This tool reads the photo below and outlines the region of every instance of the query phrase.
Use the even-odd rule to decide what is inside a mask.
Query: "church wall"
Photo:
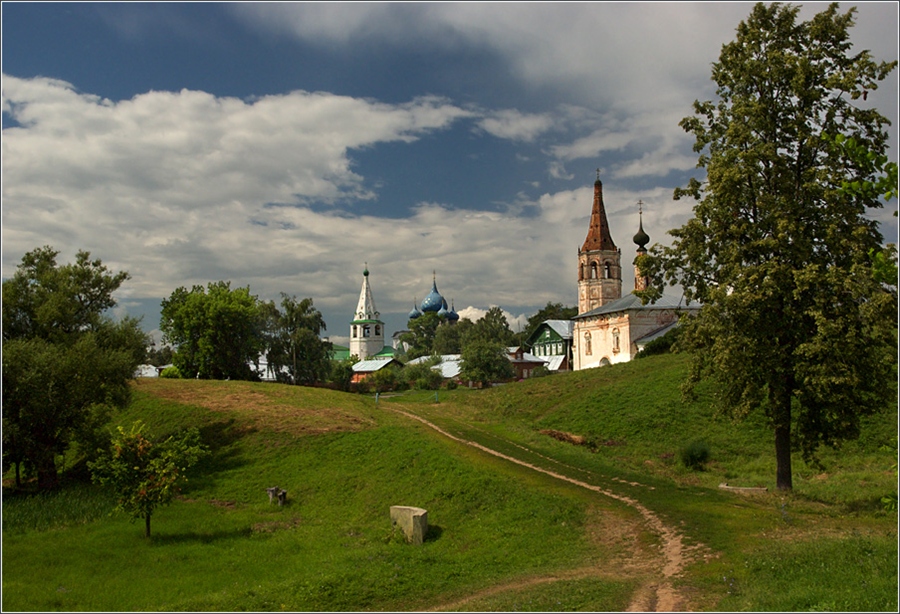
[[[606,314],[593,318],[576,320],[573,337],[573,354],[576,370],[626,362],[632,360],[638,352],[635,341],[677,320],[677,315],[673,310],[647,309],[636,309],[616,313]]]

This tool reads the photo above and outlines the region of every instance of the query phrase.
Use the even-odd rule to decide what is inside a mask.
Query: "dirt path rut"
[[[649,529],[660,537],[661,545],[661,559],[657,561],[658,575],[657,580],[641,587],[636,593],[626,611],[675,611],[686,609],[683,599],[674,588],[672,581],[682,570],[686,561],[686,549],[683,543],[683,537],[677,530],[663,522],[658,516],[635,499],[609,491],[600,487],[526,462],[489,448],[478,443],[455,436],[431,422],[419,416],[396,408],[391,409],[396,412],[424,424],[430,428],[453,440],[516,464],[595,492],[628,505],[639,512]],[[512,589],[520,585],[536,584],[542,581],[551,581],[563,578],[562,574],[559,578],[535,579],[507,587]],[[453,610],[463,603],[449,604],[439,609]],[[486,595],[498,592],[504,587],[497,587],[484,593]],[[464,600],[469,601],[477,595]]]

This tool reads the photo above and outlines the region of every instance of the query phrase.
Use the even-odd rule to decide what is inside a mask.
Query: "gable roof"
[[[677,298],[669,295],[664,295],[655,303],[642,304],[642,300],[632,293],[626,296],[576,316],[572,319],[583,319],[600,315],[625,311],[630,310],[653,310],[668,309],[691,310],[699,310],[700,306],[697,302],[687,305],[682,296]]]
[[[380,359],[372,359],[360,361],[351,366],[354,373],[372,373],[392,364],[397,365],[403,364],[392,358],[382,358]]]

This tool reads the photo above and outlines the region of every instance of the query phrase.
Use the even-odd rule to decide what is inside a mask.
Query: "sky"
[[[59,263],[71,262],[80,249],[132,277],[118,290],[116,315],[137,315],[158,340],[160,302],[176,289],[225,280],[266,300],[311,297],[325,319],[330,340],[346,345],[365,269],[388,336],[406,327],[407,313],[430,292],[432,281],[461,316],[476,319],[494,305],[503,309],[514,332],[548,302],[577,306],[577,251],[587,233],[595,178],[600,175],[612,237],[622,252],[624,294],[634,288],[630,274],[641,205],[643,226],[653,243],[671,244],[667,231],[688,221],[694,202],[673,200],[673,190],[702,175],[691,137],[678,126],[697,100],[715,100],[710,67],[754,4],[741,2],[527,3],[2,3],[2,277],[9,278],[26,252],[47,244],[60,251]],[[862,2],[839,6],[858,9],[853,52],[868,49],[879,62],[898,59],[898,3]],[[890,119],[890,159],[897,160],[898,70],[864,102]],[[897,242],[897,222],[889,209],[874,212],[886,241]],[[804,21],[827,7],[825,3],[798,3]]]

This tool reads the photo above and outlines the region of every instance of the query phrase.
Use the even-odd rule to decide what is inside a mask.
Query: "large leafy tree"
[[[320,338],[320,333],[326,329],[326,324],[322,315],[314,306],[312,297],[299,300],[294,296],[282,294],[281,309],[275,308],[271,319],[268,348],[266,353],[269,366],[274,369],[277,379],[288,383],[310,385],[327,379],[331,370],[330,352],[332,344]]]
[[[176,347],[173,363],[183,375],[203,379],[252,379],[256,376],[250,366],[264,350],[266,342],[263,315],[258,298],[245,287],[232,289],[229,282],[220,281],[208,284],[207,289],[196,285],[189,291],[183,287],[177,288],[162,304],[160,327],[165,341]]]
[[[882,205],[876,193],[843,189],[846,183],[875,181],[870,164],[862,164],[826,135],[843,134],[879,157],[886,149],[886,119],[863,102],[897,64],[875,62],[867,51],[850,54],[854,8],[841,15],[835,3],[806,22],[797,21],[798,7],[757,3],[748,18],[738,26],[736,40],[724,46],[712,71],[719,102],[695,102],[695,114],[680,125],[694,137],[700,168],[706,167],[706,182],[694,180],[674,195],[695,197],[694,216],[682,227],[669,232],[675,238],[671,247],[655,247],[639,264],[658,281],[646,298],[658,295],[663,279],[682,286],[688,299],[703,303],[697,318],[689,318],[680,344],[695,352],[688,390],[700,377],[711,376],[716,381],[722,409],[739,416],[759,408],[766,412],[774,432],[777,488],[792,489],[791,450],[797,446],[809,460],[821,444],[835,444],[858,435],[861,415],[878,410],[892,397],[896,357],[896,300],[875,277],[870,254],[879,252],[882,237],[867,211]]]
[[[180,483],[186,480],[184,472],[208,452],[206,447],[201,443],[197,429],[190,429],[159,442],[153,442],[143,433],[144,424],[138,420],[127,433],[123,427],[118,426],[118,433],[107,450],[102,450],[95,461],[89,463],[94,481],[112,487],[117,497],[116,509],[131,515],[132,520],[143,519],[145,524],[145,536],[149,538],[151,534],[151,516],[157,507],[170,503],[177,493]]]
[[[463,349],[461,355],[461,368],[460,377],[464,380],[479,383],[483,386],[490,386],[493,382],[509,380],[516,375],[504,344],[485,338],[477,338],[468,342]]]
[[[514,338],[514,334],[510,327],[507,319],[501,308],[497,306],[493,306],[480,318],[475,323],[470,332],[468,332],[463,340],[463,348],[476,340],[485,341],[496,343],[502,346],[508,346],[513,343]]]
[[[124,405],[129,397],[128,383],[145,355],[148,339],[136,318],[126,318],[116,323],[105,312],[116,304],[113,294],[129,276],[124,272],[114,273],[87,252],[79,252],[74,263],[57,264],[58,251],[44,246],[25,254],[15,274],[2,285],[3,348],[2,365],[3,403],[3,467],[15,467],[17,484],[21,484],[21,468],[35,471],[40,488],[56,485],[59,458],[75,444],[83,454],[89,455],[104,438],[103,429],[111,407]]]

